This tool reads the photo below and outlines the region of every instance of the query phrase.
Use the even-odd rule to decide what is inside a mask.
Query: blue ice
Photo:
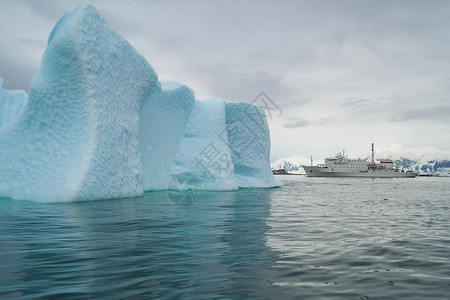
[[[50,34],[47,48],[43,56],[40,69],[32,78],[29,96],[24,92],[0,89],[0,197],[48,202],[91,200],[142,196],[144,191],[167,189],[178,174],[189,174],[200,182],[203,189],[216,190],[232,190],[241,187],[272,187],[278,185],[269,169],[270,139],[268,126],[263,110],[247,103],[226,103],[223,99],[196,100],[194,93],[189,87],[173,82],[160,82],[156,73],[147,61],[125,40],[113,31],[92,5],[82,5],[60,19]]]

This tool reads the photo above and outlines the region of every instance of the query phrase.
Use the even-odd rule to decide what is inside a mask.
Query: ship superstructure
[[[346,156],[344,150],[342,153],[338,153],[334,158],[326,158],[324,164],[320,164],[316,166],[302,166],[309,177],[373,177],[371,178],[380,177],[385,177],[392,178],[403,177],[412,178],[417,176],[418,174],[410,170],[406,170],[394,167],[392,160],[387,159],[383,159],[378,163],[375,162],[374,155],[374,145],[372,142],[372,150],[371,161],[364,159],[351,159]]]

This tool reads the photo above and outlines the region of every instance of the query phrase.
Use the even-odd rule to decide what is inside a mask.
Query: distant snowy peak
[[[278,160],[271,164],[271,169],[274,170],[280,170],[282,169],[289,173],[299,172],[301,167],[302,166],[296,165],[294,164],[285,159],[278,159]]]
[[[289,173],[296,174],[305,174],[305,172],[302,166],[303,165],[310,165],[311,163],[311,159],[300,156],[291,156],[293,157],[285,158],[281,158],[272,163],[271,166],[272,170],[278,170],[282,169]]]
[[[437,148],[428,146],[416,147],[407,147],[395,144],[389,147],[383,148],[378,148],[375,144],[375,159],[390,159],[394,161],[397,166],[409,167],[418,172],[437,175],[446,176],[450,173],[450,152],[441,150]],[[349,157],[353,157],[370,158],[370,148],[368,151],[360,150],[349,153]]]
[[[418,161],[424,158],[428,160],[429,159],[433,159],[444,160],[450,158],[450,152],[441,150],[437,148],[428,146],[414,147],[406,147],[398,144],[394,144],[388,147],[383,148],[379,147],[375,144],[375,158],[382,159],[388,159],[397,160],[405,158]],[[356,150],[349,153],[349,157],[357,158],[358,157],[365,158],[369,158],[371,154],[371,151],[369,147],[365,148]]]

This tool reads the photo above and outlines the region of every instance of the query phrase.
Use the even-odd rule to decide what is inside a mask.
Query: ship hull
[[[370,169],[366,171],[358,171],[360,172],[352,171],[332,171],[328,168],[324,167],[310,166],[303,166],[308,177],[354,177],[377,178],[413,178],[417,176],[417,173],[413,172],[406,172],[386,170],[372,170]]]

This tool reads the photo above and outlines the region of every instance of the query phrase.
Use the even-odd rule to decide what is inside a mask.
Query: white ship
[[[374,156],[374,145],[372,142],[372,155],[370,163],[367,159],[349,159],[344,152],[338,154],[333,158],[326,158],[324,164],[320,164],[316,166],[312,166],[312,159],[311,162],[311,166],[302,166],[309,177],[350,177],[389,178],[414,178],[419,174],[410,170],[399,169],[393,166],[393,161],[388,159],[382,159],[379,163],[375,163]]]

